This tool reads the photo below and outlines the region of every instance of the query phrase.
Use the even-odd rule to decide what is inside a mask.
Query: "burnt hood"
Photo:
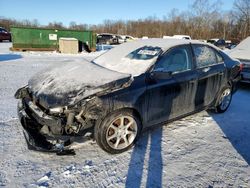
[[[33,99],[46,109],[61,106],[70,106],[89,96],[91,96],[97,93],[108,92],[117,89],[121,88],[122,85],[130,81],[131,81],[131,75],[117,72],[107,69],[96,64],[85,60],[86,61],[63,63],[64,64],[48,68],[38,73],[29,80],[28,85],[29,91],[32,93]]]

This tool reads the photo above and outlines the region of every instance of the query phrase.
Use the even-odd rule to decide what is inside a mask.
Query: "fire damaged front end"
[[[87,84],[82,79],[82,83],[77,77],[75,78],[79,80],[72,83],[73,79],[71,78],[70,82],[59,83],[55,80],[61,81],[57,79],[59,75],[54,74],[52,75],[46,71],[46,73],[40,73],[40,75],[35,77],[30,80],[28,85],[18,90],[15,95],[15,98],[19,99],[18,106],[18,115],[24,130],[24,135],[28,145],[29,149],[56,152],[59,154],[74,154],[74,151],[72,150],[70,145],[73,139],[80,136],[82,137],[88,135],[93,131],[93,127],[98,118],[105,114],[105,107],[100,97],[107,94],[125,87],[131,82],[131,77],[127,75],[119,76],[113,80],[103,76],[102,81],[106,82]],[[53,91],[50,87],[51,82],[55,82],[51,85],[55,88],[57,84],[63,85],[64,90],[57,89],[57,91]],[[49,84],[46,83],[49,75]],[[72,87],[75,83],[78,87]]]

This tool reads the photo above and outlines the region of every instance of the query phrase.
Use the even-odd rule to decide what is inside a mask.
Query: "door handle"
[[[209,71],[211,68],[209,67],[205,67],[207,68],[203,68],[202,71],[202,72],[206,72],[205,73]]]

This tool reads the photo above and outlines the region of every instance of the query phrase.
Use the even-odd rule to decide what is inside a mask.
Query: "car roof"
[[[190,40],[171,38],[164,39],[162,38],[151,38],[149,39],[141,40],[137,40],[127,43],[121,44],[121,45],[116,47],[116,48],[120,48],[121,50],[125,48],[126,49],[129,51],[132,51],[134,48],[134,50],[144,46],[149,46],[158,47],[162,48],[163,51],[165,51],[175,46],[187,44],[206,44],[206,45],[208,44],[197,40]]]

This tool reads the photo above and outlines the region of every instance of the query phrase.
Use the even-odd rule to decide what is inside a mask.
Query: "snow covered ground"
[[[231,106],[225,114],[213,114],[205,111],[161,127],[145,132],[134,148],[127,152],[117,155],[110,155],[101,150],[96,143],[90,140],[82,144],[80,148],[76,150],[77,156],[58,156],[51,154],[32,151],[28,150],[22,134],[22,130],[16,114],[16,100],[12,97],[17,89],[26,84],[29,78],[40,70],[54,64],[62,64],[69,61],[80,61],[84,58],[91,59],[100,54],[100,52],[89,54],[67,55],[45,52],[9,52],[10,43],[0,43],[0,187],[85,187],[149,187],[250,187],[250,104],[250,85],[243,85],[234,96]]]

